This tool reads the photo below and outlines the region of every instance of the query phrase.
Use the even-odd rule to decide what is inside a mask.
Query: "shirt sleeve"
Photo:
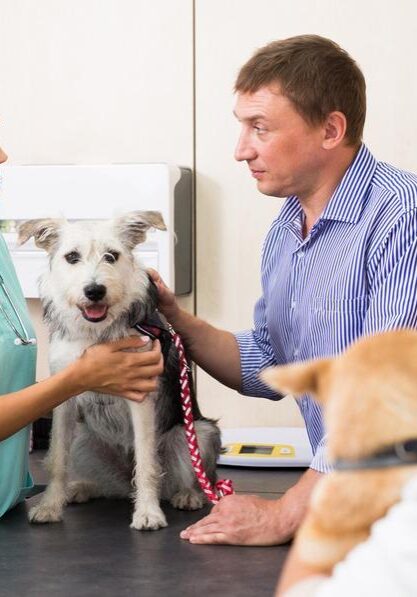
[[[261,397],[273,400],[280,400],[283,396],[273,391],[260,380],[259,373],[267,367],[277,365],[271,345],[265,317],[265,303],[263,297],[258,300],[255,306],[254,313],[254,329],[236,333],[235,336],[239,347],[240,355],[242,384],[241,393],[248,396]]]
[[[330,464],[327,459],[326,449],[327,439],[327,435],[324,435],[317,446],[314,456],[310,465],[310,468],[315,470],[321,473],[327,473],[331,472],[334,468]]]
[[[402,216],[386,237],[372,253],[368,268],[368,279],[370,287],[369,304],[364,323],[363,334],[368,335],[383,331],[404,327],[417,328],[417,209],[414,208]]]

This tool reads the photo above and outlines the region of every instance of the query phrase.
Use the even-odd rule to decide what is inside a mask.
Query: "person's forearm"
[[[70,397],[85,391],[84,385],[79,374],[76,374],[75,368],[70,366],[64,370],[52,376],[45,380],[33,385],[19,391],[0,396],[0,440],[5,439],[30,423],[48,412],[63,402]]]
[[[287,515],[282,519],[287,521],[288,526],[288,530],[293,536],[298,529],[307,513],[312,493],[316,485],[324,475],[313,469],[308,469],[300,479],[296,485],[289,489],[280,501],[281,506]],[[286,562],[277,588],[276,597],[283,595],[291,586],[305,578],[314,574],[316,572],[300,561],[296,553],[295,544],[292,548]]]
[[[192,360],[210,375],[222,383],[238,391],[241,391],[241,372],[239,348],[235,337],[232,333],[215,328],[206,322],[180,309],[174,321],[170,322],[181,336],[188,353]]]
[[[302,476],[297,483],[286,492],[282,498],[278,500],[277,504],[279,508],[279,515],[276,520],[279,527],[278,532],[282,542],[286,541],[292,538],[299,527],[306,514],[313,489],[322,476],[322,474],[312,469],[308,469]]]

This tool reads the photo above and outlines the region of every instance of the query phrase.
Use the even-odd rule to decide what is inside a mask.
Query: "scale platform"
[[[222,450],[217,464],[232,466],[257,467],[309,467],[313,456],[305,428],[295,427],[255,427],[251,428],[222,429]]]

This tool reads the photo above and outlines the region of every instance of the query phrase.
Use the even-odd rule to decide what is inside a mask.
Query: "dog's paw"
[[[74,481],[69,483],[67,490],[67,503],[85,503],[91,499],[99,497],[98,487],[93,483],[86,481]]]
[[[58,522],[62,521],[63,512],[63,508],[61,504],[52,503],[46,502],[41,502],[29,510],[28,518],[31,523],[43,523]]]
[[[173,507],[177,509],[184,510],[197,510],[203,507],[204,503],[203,495],[190,491],[185,492],[178,492],[172,497],[170,501]]]
[[[162,511],[159,507],[138,508],[134,513],[132,521],[130,527],[139,530],[157,530],[167,526],[167,522],[165,516]]]

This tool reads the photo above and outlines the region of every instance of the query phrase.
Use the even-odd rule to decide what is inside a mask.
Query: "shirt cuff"
[[[241,380],[242,380],[240,393],[244,395],[255,397],[261,397],[276,401],[282,399],[284,396],[277,393],[261,381],[258,374],[265,368],[276,365],[273,355],[270,355],[262,351],[255,338],[252,330],[247,330],[235,334],[240,353],[241,373]]]
[[[325,435],[320,441],[316,449],[314,456],[309,467],[321,473],[328,473],[333,471],[333,467],[328,461],[326,451],[326,441],[327,437]]]

